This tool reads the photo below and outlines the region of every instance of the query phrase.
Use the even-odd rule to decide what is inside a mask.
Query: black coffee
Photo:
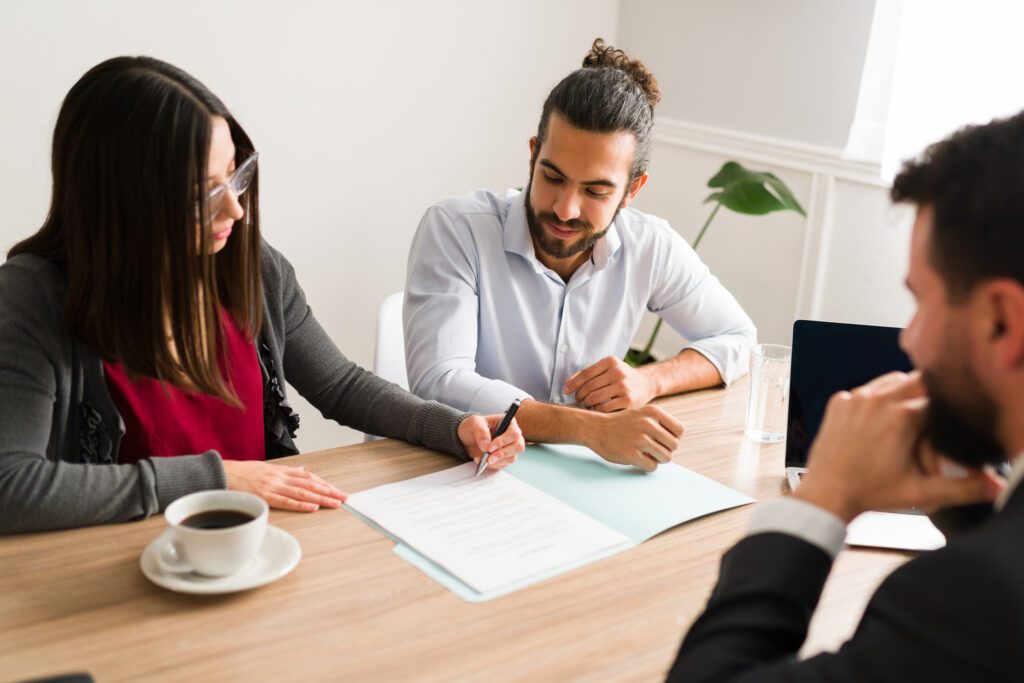
[[[184,519],[181,524],[187,527],[201,529],[221,529],[241,525],[256,518],[252,515],[243,511],[224,509],[218,510],[208,510],[194,514]]]

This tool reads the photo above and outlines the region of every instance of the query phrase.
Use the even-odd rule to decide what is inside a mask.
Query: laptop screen
[[[898,346],[899,328],[801,320],[794,322],[792,345],[792,353],[786,447],[786,466],[806,467],[809,448],[819,429],[827,401],[836,392],[855,388],[880,375],[894,370],[907,371],[912,369],[911,361]]]

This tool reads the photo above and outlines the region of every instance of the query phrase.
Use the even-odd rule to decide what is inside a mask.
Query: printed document
[[[479,477],[474,476],[476,463],[468,463],[446,470],[349,495],[346,506],[378,525],[394,537],[436,564],[479,593],[488,593],[570,565],[613,549],[622,549],[633,544],[628,537],[539,489],[505,472],[488,470]]]

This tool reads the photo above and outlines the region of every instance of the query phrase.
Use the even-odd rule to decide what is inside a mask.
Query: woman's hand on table
[[[513,419],[504,433],[492,439],[492,434],[502,421],[503,415],[478,416],[474,415],[463,420],[458,427],[458,435],[469,457],[477,463],[486,451],[490,453],[488,464],[488,469],[502,469],[515,461],[517,455],[525,449],[525,442],[518,423]]]
[[[293,511],[312,512],[322,507],[337,508],[346,500],[347,496],[329,483],[303,468],[272,464],[262,461],[245,461],[223,460],[228,489],[244,491],[260,496],[273,508]]]

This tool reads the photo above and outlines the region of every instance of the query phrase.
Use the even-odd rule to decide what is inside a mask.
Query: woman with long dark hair
[[[266,460],[298,452],[293,441],[298,422],[285,397],[285,379],[327,417],[365,432],[402,439],[474,460],[490,449],[492,467],[505,467],[525,445],[517,426],[490,441],[500,416],[472,416],[435,402],[426,402],[358,367],[341,354],[312,315],[288,261],[260,238],[257,154],[249,137],[218,98],[193,77],[166,63],[146,57],[120,57],[103,62],[86,73],[67,94],[56,123],[52,153],[53,192],[49,213],[40,231],[16,245],[0,269],[0,533],[64,528],[146,518],[189,491],[224,487],[257,493],[275,507],[305,511],[338,506],[345,496],[332,485],[303,469],[270,464]]]

